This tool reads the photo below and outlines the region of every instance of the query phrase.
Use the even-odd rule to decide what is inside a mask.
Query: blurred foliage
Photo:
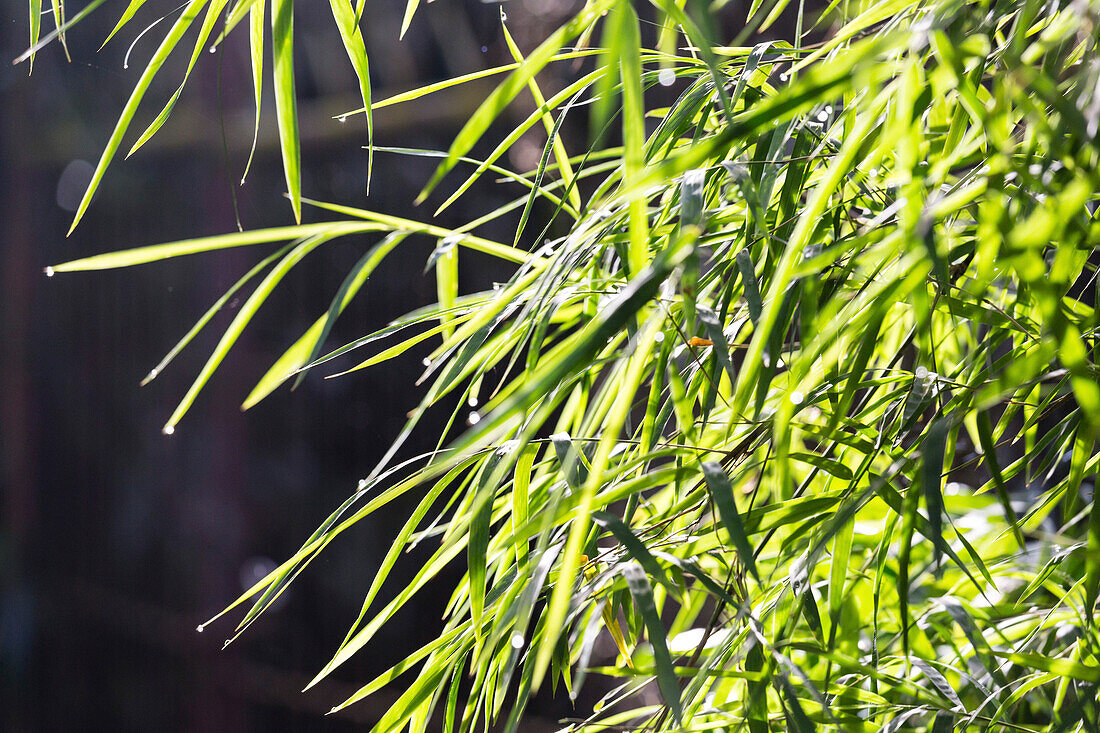
[[[190,65],[241,23],[249,29],[257,102],[270,69],[289,197],[296,219],[304,202],[336,217],[330,221],[235,233],[95,256],[49,268],[55,272],[121,267],[224,248],[290,242],[258,263],[180,342],[181,349],[239,288],[251,291],[164,430],[171,433],[263,302],[297,263],[340,236],[376,236],[325,312],[259,381],[245,407],[310,370],[353,351],[373,353],[344,371],[367,368],[434,338],[422,377],[427,391],[387,455],[293,556],[228,608],[248,608],[235,633],[242,633],[338,534],[399,496],[414,494],[421,502],[394,537],[354,624],[315,684],[363,649],[412,595],[457,562],[468,569],[450,596],[440,636],[355,693],[347,706],[394,682],[403,691],[376,728],[423,730],[435,713],[449,732],[495,723],[515,731],[530,697],[547,683],[574,698],[592,675],[611,681],[602,700],[566,723],[569,729],[1096,730],[1100,645],[1095,618],[1100,572],[1100,511],[1093,499],[1100,432],[1096,309],[1100,4],[1058,0],[834,2],[814,14],[785,0],[755,0],[728,46],[716,34],[734,8],[671,0],[591,0],[526,52],[503,30],[514,62],[374,102],[360,23],[365,3],[331,0],[332,15],[359,82],[371,147],[371,111],[490,75],[502,79],[445,151],[391,150],[441,159],[421,201],[458,167],[474,171],[449,192],[442,211],[488,173],[523,190],[510,204],[454,229],[301,197],[291,0],[191,0],[180,7],[120,117],[73,224],[78,223],[165,58],[190,52]],[[438,302],[335,350],[324,345],[332,324],[381,261],[413,234],[431,236]],[[486,292],[463,292],[457,263],[471,250],[514,264],[511,279]],[[383,585],[407,547],[429,545],[435,554],[379,608]],[[540,125],[547,143],[534,170],[511,171],[501,158],[525,132]],[[101,4],[95,0],[67,22],[61,0],[52,5],[57,30],[41,38],[39,2],[31,0],[31,52]],[[440,445],[430,454],[395,463],[402,442],[423,420]],[[587,116],[592,146],[569,152],[560,128],[567,117]],[[748,45],[790,10],[797,10],[792,38]],[[521,95],[533,99],[533,111],[502,134],[496,122]],[[540,87],[540,71],[582,59],[562,88]],[[513,241],[493,241],[474,233],[487,221],[514,221]],[[448,395],[462,400],[448,422],[421,418]],[[170,114],[178,92],[132,147],[153,135]],[[658,108],[659,86],[679,93],[670,105]],[[143,0],[133,0],[118,26],[127,27]],[[263,63],[269,19],[272,64]],[[405,28],[419,9],[409,0]]]

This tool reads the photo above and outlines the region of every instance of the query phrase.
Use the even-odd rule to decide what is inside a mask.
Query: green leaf
[[[539,70],[554,57],[567,41],[574,37],[611,4],[611,0],[594,0],[579,15],[553,33],[512,72],[507,79],[490,94],[466,123],[453,142],[448,152],[448,157],[437,169],[418,197],[417,202],[423,201],[454,166],[460,157],[465,155],[481,137],[504,108]]]
[[[1025,542],[1017,520],[1015,509],[1011,505],[1011,500],[1002,473],[992,435],[988,412],[980,411],[977,416],[976,425],[979,444],[982,450],[984,461],[988,465],[1006,520],[1012,528],[1018,544],[1021,548],[1025,548]]]
[[[712,343],[712,349],[719,363],[728,375],[732,383],[736,382],[737,374],[730,356],[728,343],[720,321],[715,313],[709,307],[698,305],[697,310],[698,317],[703,326],[708,338]]]
[[[68,61],[71,61],[68,50],[65,35],[67,30],[81,21],[94,10],[103,4],[104,0],[92,0],[71,18],[65,21],[62,3],[56,0],[53,4],[56,25],[55,29],[34,43],[25,51],[13,61],[13,65],[17,65],[34,57],[36,53],[54,40],[59,38]],[[40,3],[38,9],[41,14]],[[41,22],[39,18],[39,31]]]
[[[101,45],[101,49],[127,24],[137,11],[145,4],[146,0],[130,0],[127,7],[118,21]],[[33,21],[34,3],[37,3],[40,11],[41,0],[32,0],[32,19]],[[32,47],[37,38],[37,34],[32,34]]]
[[[937,568],[941,561],[939,548],[942,544],[943,512],[942,478],[946,445],[950,427],[946,419],[942,418],[932,422],[922,444],[922,462],[921,481],[930,525],[933,536],[933,545]]]
[[[387,654],[385,636],[429,583],[445,593],[440,628],[348,698],[347,705],[378,693],[377,731],[425,731],[440,720],[447,731],[522,730],[531,698],[547,676],[587,709],[567,724],[577,730],[828,730],[1070,729],[1096,715],[1095,607],[1100,590],[1100,514],[1087,489],[1100,467],[1093,443],[1100,420],[1096,341],[1097,141],[1095,30],[1077,5],[965,0],[830,2],[825,10],[777,0],[750,3],[729,47],[713,40],[736,14],[724,1],[660,0],[643,10],[624,0],[592,0],[558,18],[547,33],[505,24],[500,41],[515,62],[428,83],[375,102],[371,96],[362,0],[329,0],[335,22],[310,43],[341,43],[356,76],[349,90],[369,112],[494,78],[465,123],[448,151],[376,147],[368,114],[367,166],[375,150],[435,159],[425,196],[455,167],[472,166],[439,208],[449,219],[430,222],[301,198],[293,82],[293,6],[285,0],[271,10],[280,140],[291,204],[311,203],[340,221],[206,237],[74,260],[46,273],[128,266],[237,246],[273,244],[158,365],[160,369],[247,284],[252,289],[176,412],[187,410],[266,300],[319,240],[377,232],[391,235],[347,271],[327,310],[276,362],[245,401],[250,405],[290,376],[371,345],[346,375],[432,342],[419,403],[378,464],[292,556],[231,604],[245,607],[232,639],[260,618],[335,538],[385,507],[394,524],[358,616],[312,686],[359,654]],[[177,64],[191,85],[198,51],[249,17],[252,86],[238,91],[261,104],[265,0],[196,0],[163,17],[162,38],[103,154],[93,191],[161,66]],[[326,345],[333,323],[391,246],[413,233],[435,242],[435,302],[342,345]],[[72,32],[62,0],[51,0],[54,34],[32,30],[31,51]],[[459,296],[457,246],[499,259],[492,274],[463,258],[463,286],[487,289]],[[571,157],[577,112],[592,107],[590,149]],[[501,161],[534,141],[543,157],[523,172]],[[166,104],[136,143],[150,139],[183,94],[173,84]],[[592,700],[579,689],[594,670],[606,678]],[[433,450],[404,459],[414,429]],[[130,0],[118,29],[153,8]],[[408,580],[396,565],[416,549]],[[404,31],[420,6],[405,2]]]
[[[780,685],[783,690],[786,703],[786,717],[791,729],[800,733],[809,733],[816,729],[806,714],[799,701],[792,684],[786,677],[780,677]]]
[[[530,485],[533,466],[537,456],[538,450],[536,446],[529,446],[523,450],[516,463],[512,492],[512,526],[513,536],[517,537],[515,546],[517,567],[521,569],[527,564],[529,549],[527,540],[518,538],[518,530],[527,523],[529,517]]]
[[[206,43],[214,27],[227,0],[209,0],[206,15],[194,45],[190,59],[182,82],[160,113],[139,137],[125,157],[129,158],[153,136],[167,120],[185,86],[190,75],[198,59],[205,50]]]
[[[40,35],[42,10],[41,9],[41,0],[29,0],[29,47],[33,48],[37,45]],[[31,52],[28,73],[29,75],[33,70],[34,54]],[[131,2],[142,2],[145,0],[131,0]]]
[[[249,9],[250,49],[250,56],[255,107],[253,139],[248,158],[241,179],[242,186],[247,178],[256,149],[260,124],[263,83],[264,51],[264,29],[266,6],[266,0],[259,0]]]
[[[666,633],[654,601],[652,589],[644,571],[641,566],[633,562],[628,562],[622,565],[622,572],[634,601],[642,616],[653,651],[657,675],[657,682],[663,699],[677,721],[681,721],[680,689],[668,649]]]
[[[702,462],[701,467],[711,495],[719,510],[719,514],[741,561],[759,582],[760,577],[755,564],[755,554],[736,506],[730,481],[720,464],[713,462]]]
[[[407,219],[352,207],[333,204],[302,198],[303,202],[331,211],[377,223],[372,229],[383,229],[404,230],[408,232],[425,234],[442,239],[452,239],[458,244],[514,263],[525,263],[534,259],[530,254],[516,248],[459,230],[422,223]]]
[[[303,380],[309,365],[316,361],[335,321],[359,291],[379,263],[407,237],[406,232],[393,232],[360,258],[345,277],[326,314],[317,319],[271,366],[241,404],[241,409],[250,409],[273,392],[284,382],[297,373],[296,386]]]
[[[622,85],[623,104],[621,117],[624,153],[622,178],[624,186],[631,187],[638,181],[645,166],[644,155],[645,134],[643,93],[641,81],[642,69],[640,50],[641,43],[638,17],[629,0],[617,0],[613,6],[608,22],[615,25],[615,34],[618,39],[618,60]],[[634,198],[629,202],[628,227],[629,237],[628,260],[630,274],[641,272],[648,261],[649,224],[644,199]]]
[[[993,649],[992,654],[1022,666],[1094,684],[1100,684],[1100,667],[1071,660],[1050,657],[1045,655],[1030,653],[1009,652]]]
[[[187,413],[198,394],[236,341],[255,313],[283,278],[298,262],[315,249],[332,238],[330,234],[319,234],[306,239],[298,244],[274,267],[240,308],[207,361],[181,401],[165,424],[163,430],[167,434],[171,434],[181,418]]]
[[[628,555],[642,567],[648,577],[661,584],[674,593],[678,591],[676,587],[667,577],[666,573],[646,546],[639,538],[634,535],[623,521],[614,515],[601,511],[596,511],[592,513],[593,522],[610,531],[623,547]]]
[[[568,434],[560,433],[549,436],[554,448],[562,474],[569,488],[573,491],[580,491],[588,477],[589,469],[586,460],[577,448]]]
[[[480,630],[484,608],[487,558],[489,545],[489,539],[497,477],[495,469],[501,458],[501,451],[494,451],[481,467],[479,480],[475,491],[471,496],[471,515],[467,551],[471,615],[475,630]]]
[[[367,222],[330,222],[324,223],[253,230],[149,246],[89,257],[64,263],[47,268],[47,274],[65,272],[99,270],[129,267],[189,255],[236,247],[323,236],[330,238],[387,229],[383,225]]]
[[[406,352],[414,346],[432,337],[446,332],[453,331],[454,327],[449,320],[439,325],[408,338],[401,342],[374,355],[350,368],[327,376],[326,378],[334,378],[339,377],[368,368],[372,366],[392,359]],[[324,359],[307,363],[311,365],[315,365],[328,359]],[[304,369],[309,367],[300,367]]]
[[[193,339],[230,299],[242,287],[274,261],[286,254],[291,245],[287,245],[262,260],[253,267],[222,295],[203,315],[141,382],[142,386],[150,382],[163,372],[168,365],[183,348],[190,343]]]
[[[373,167],[374,143],[371,82],[369,64],[364,41],[359,25],[359,14],[352,8],[350,0],[330,0],[330,5],[344,45],[359,82],[360,94],[363,102],[366,121],[368,158],[366,191],[369,195]]]
[[[759,320],[763,307],[753,263],[747,250],[742,249],[736,256],[736,262],[741,275],[743,291],[752,321],[755,323]]]
[[[693,226],[703,230],[705,225],[704,212],[704,202],[706,171],[702,170],[694,170],[683,173],[680,184],[680,227]]]
[[[406,7],[402,21],[399,37],[403,38],[409,27],[419,5],[419,0],[407,0]],[[361,4],[364,2],[360,0]]]
[[[430,268],[434,264],[436,275],[437,301],[441,308],[448,309],[453,307],[458,295],[458,281],[459,273],[458,269],[457,244],[454,238],[449,238],[442,241],[434,251],[428,265]],[[448,327],[444,331],[445,336],[449,338],[453,335],[453,328]]]
[[[1086,562],[1086,571],[1084,584],[1086,621],[1091,625],[1095,625],[1095,615],[1097,599],[1100,594],[1100,504],[1094,493],[1089,512],[1089,519],[1087,531]],[[1079,444],[1078,448],[1083,447]]]
[[[88,186],[78,207],[68,233],[71,234],[85,213],[135,114],[148,88],[170,54],[208,0],[190,0],[161,43],[143,71],[130,96],[101,155]],[[103,0],[95,0],[88,8]]]
[[[279,137],[287,188],[295,220],[300,223],[301,219],[300,163],[300,142],[297,109],[297,96],[295,85],[293,42],[294,24],[294,0],[272,0],[272,37],[274,64],[274,89]]]
[[[576,211],[582,207],[579,190],[574,186],[575,176],[564,142],[557,133],[565,117],[565,112],[560,113],[556,121],[548,111],[542,118],[543,124],[548,136],[548,146],[552,146],[558,169],[562,177],[562,185],[566,190],[571,204]],[[506,26],[502,9],[502,28],[505,41],[514,60],[520,65],[523,61],[523,56]],[[546,100],[536,80],[533,76],[528,82],[528,87],[537,106],[541,108],[546,107]],[[545,167],[545,163],[540,165],[539,179]],[[522,223],[516,230],[522,231]],[[532,192],[538,189],[537,185],[532,188]]]
[[[390,234],[360,258],[346,276],[322,321],[322,325],[305,359],[293,368],[299,372],[294,387],[300,383],[309,367],[320,356],[322,347],[336,320],[385,257],[402,243],[408,236],[407,232],[397,231]],[[264,380],[252,391],[257,400],[263,398],[259,393]],[[247,398],[244,405],[251,404]]]

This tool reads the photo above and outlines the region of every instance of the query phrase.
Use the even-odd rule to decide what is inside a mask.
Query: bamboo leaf
[[[922,445],[922,464],[921,481],[933,539],[936,564],[938,568],[941,561],[939,548],[942,544],[943,524],[943,511],[942,478],[947,438],[949,433],[949,424],[942,418],[932,423]]]
[[[657,611],[651,586],[642,567],[634,562],[628,562],[623,565],[623,573],[631,593],[645,623],[650,642],[653,647],[658,686],[665,703],[679,724],[681,717],[680,693],[679,686],[668,649],[666,633]]]
[[[208,0],[190,0],[161,43],[143,71],[128,100],[103,151],[94,171],[90,182],[81,200],[68,233],[71,234],[85,213],[110,163],[118,149],[125,134],[148,88],[170,54]],[[102,1],[95,0],[86,10]]]
[[[407,232],[397,231],[389,234],[378,244],[361,257],[346,276],[323,319],[321,328],[306,357],[300,364],[296,364],[294,369],[299,372],[294,387],[300,383],[309,367],[320,356],[322,347],[336,320],[385,257],[402,243],[408,236]],[[260,384],[252,393],[257,395]]]
[[[208,39],[227,0],[208,0],[206,15],[193,48],[183,80],[180,85],[160,113],[139,137],[125,157],[129,158],[153,136],[167,120],[181,94],[198,59],[204,51]]]
[[[183,348],[190,343],[193,339],[230,299],[238,291],[253,278],[274,261],[286,254],[291,245],[287,245],[262,260],[253,267],[221,296],[148,374],[141,382],[142,386],[150,382],[163,372],[168,365]]]
[[[755,323],[759,320],[763,307],[755,272],[749,252],[743,249],[737,255],[736,260],[741,276],[744,295],[748,306],[751,319]]]
[[[992,653],[997,656],[1008,660],[1025,667],[1055,674],[1094,684],[1100,684],[1100,667],[1066,659],[1052,658],[1042,654],[1009,652],[993,649]]]
[[[41,0],[29,0],[29,47],[34,48],[38,43],[41,27],[41,17],[42,13],[41,4]],[[30,62],[28,66],[28,75],[33,71],[34,52],[29,57]],[[144,0],[131,0],[131,2],[141,2]]]
[[[368,156],[366,194],[369,194],[373,165],[374,148],[372,96],[369,64],[364,41],[359,25],[359,14],[352,8],[350,0],[330,0],[330,5],[344,45],[357,77],[364,108],[367,130],[367,142]]]
[[[507,79],[490,94],[457,135],[448,152],[448,157],[437,169],[418,197],[417,202],[423,201],[454,166],[460,157],[466,154],[508,103],[512,100],[534,75],[539,70],[555,56],[569,39],[576,37],[590,22],[610,5],[611,0],[594,0],[579,15],[553,33],[512,72]]]
[[[740,559],[756,579],[760,579],[755,563],[755,554],[752,546],[748,539],[747,534],[734,500],[732,487],[728,477],[720,465],[713,462],[703,462],[701,465],[710,493],[718,507],[720,516],[732,543],[736,549]]]
[[[250,49],[250,56],[255,106],[253,140],[241,179],[242,186],[248,175],[257,146],[262,104],[264,53],[264,29],[266,6],[266,0],[259,0],[249,9]]]
[[[609,23],[617,23],[616,34],[620,40],[619,46],[620,52],[618,59],[622,84],[623,107],[621,116],[624,153],[623,158],[623,183],[627,188],[635,185],[645,164],[643,153],[645,141],[644,110],[644,100],[641,80],[642,72],[639,21],[631,3],[626,0],[618,0],[613,7]],[[628,255],[629,273],[639,273],[648,261],[649,224],[644,199],[637,198],[630,201],[628,220],[629,242]]]
[[[702,170],[693,170],[683,174],[680,185],[680,223],[681,227],[692,226],[703,229],[705,225],[704,214],[704,200],[706,176],[706,172]]]
[[[293,39],[294,29],[294,0],[272,0],[272,38],[274,65],[274,89],[279,137],[287,188],[295,220],[299,224],[301,220],[300,163],[300,142],[297,109],[297,96],[295,85]]]
[[[471,617],[476,631],[481,628],[485,599],[486,568],[489,543],[489,539],[497,477],[495,469],[501,458],[500,451],[494,451],[482,466],[476,491],[471,496],[472,510],[467,547],[467,557],[469,580]]]
[[[364,222],[330,222],[324,223],[246,231],[143,247],[84,258],[64,263],[47,268],[47,273],[100,270],[135,266],[177,257],[236,247],[308,238],[323,235],[329,238],[386,229],[380,224]]]
[[[127,25],[136,12],[144,5],[146,0],[130,0],[127,6],[119,20],[103,42],[100,48],[102,49],[123,27]],[[34,19],[34,7],[33,3],[38,3],[40,13],[41,0],[32,0],[32,23]],[[31,45],[33,46],[37,38],[37,34],[32,34],[32,38]]]
[[[226,355],[254,314],[271,293],[282,278],[303,258],[312,251],[332,238],[331,235],[319,234],[304,240],[293,249],[274,267],[240,308],[211,355],[191,386],[164,426],[163,433],[171,434],[181,418],[187,413],[198,394]]]

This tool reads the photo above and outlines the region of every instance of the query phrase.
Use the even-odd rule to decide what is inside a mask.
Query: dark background
[[[285,386],[247,413],[237,407],[269,366],[327,307],[347,271],[374,239],[350,238],[322,247],[296,268],[261,309],[172,437],[159,431],[212,349],[240,300],[232,301],[158,379],[140,389],[138,383],[207,308],[272,246],[242,248],[119,270],[43,277],[44,266],[98,253],[235,230],[237,213],[245,229],[294,223],[286,200],[268,83],[256,160],[246,186],[237,186],[251,144],[253,106],[245,24],[216,55],[203,54],[168,124],[129,161],[116,157],[79,229],[65,237],[76,203],[126,98],[170,20],[137,41],[127,70],[123,58],[138,31],[179,3],[150,0],[129,28],[97,50],[127,3],[107,2],[69,34],[70,63],[56,43],[37,55],[33,76],[11,63],[27,46],[26,2],[0,0],[0,488],[0,730],[186,731],[352,730],[374,721],[397,693],[384,692],[334,717],[322,714],[437,631],[447,578],[429,586],[357,657],[308,694],[299,693],[340,643],[410,502],[361,522],[329,547],[268,614],[227,650],[220,650],[239,614],[196,634],[195,628],[296,549],[375,464],[423,393],[413,382],[431,345],[352,377],[325,381],[323,368],[292,393]],[[304,196],[427,219],[442,195],[416,210],[410,203],[433,169],[432,161],[378,153],[370,199],[365,198],[365,128],[360,115],[342,123],[332,117],[358,107],[355,81],[326,3],[298,3],[296,43]],[[510,61],[499,32],[499,5],[450,0],[424,5],[404,41],[397,41],[404,0],[368,2],[366,33],[376,100],[420,84]],[[434,241],[413,237],[383,263],[338,322],[330,346],[356,338],[435,298],[434,278],[422,274]],[[492,86],[491,79],[376,113],[377,144],[443,149]],[[518,0],[507,4],[510,29],[526,52],[576,7],[570,0]],[[189,47],[161,71],[131,127],[123,153],[182,80]],[[518,188],[486,181],[439,219],[450,226],[480,215],[521,193]],[[481,290],[510,272],[489,258],[464,251],[459,259],[462,291]],[[546,698],[534,703],[524,730],[554,730],[569,705]],[[545,140],[541,125],[514,148],[505,164],[522,171],[535,165]],[[562,63],[542,81],[548,96],[577,71]],[[571,122],[562,130],[571,151],[579,151],[587,133]],[[533,106],[523,94],[502,124],[518,122]],[[406,454],[432,448],[432,429],[412,439]],[[478,233],[510,242],[509,219]],[[306,207],[304,221],[333,218]],[[455,405],[439,406],[441,420]]]

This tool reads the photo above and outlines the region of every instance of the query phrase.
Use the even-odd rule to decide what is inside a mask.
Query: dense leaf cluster
[[[1100,511],[1093,500],[1100,430],[1096,311],[1100,137],[1100,5],[1083,1],[837,0],[818,18],[799,12],[794,40],[743,45],[785,10],[785,0],[754,1],[743,35],[727,47],[714,40],[710,12],[700,4],[653,0],[659,35],[649,48],[635,7],[625,0],[592,0],[525,57],[508,36],[516,63],[371,104],[366,58],[357,22],[364,3],[331,0],[333,14],[359,77],[366,111],[494,73],[504,78],[455,139],[424,194],[458,165],[474,167],[444,208],[488,172],[524,189],[512,203],[454,230],[355,208],[312,202],[336,216],[331,222],[252,231],[104,255],[56,266],[55,271],[118,267],[222,248],[290,241],[258,264],[182,339],[179,350],[238,289],[253,289],[165,429],[173,428],[266,298],[297,262],[337,237],[376,232],[380,240],[351,271],[332,304],[259,382],[246,407],[303,371],[353,350],[373,353],[352,369],[365,368],[434,338],[423,399],[388,455],[292,557],[234,604],[247,606],[243,631],[340,532],[403,494],[421,501],[394,539],[347,638],[316,682],[365,647],[408,598],[457,560],[469,568],[446,607],[443,633],[354,694],[347,706],[397,680],[403,692],[376,728],[423,730],[433,712],[461,733],[494,720],[515,731],[532,692],[551,682],[573,694],[595,673],[616,681],[600,704],[568,723],[570,729],[1076,730],[1097,727],[1100,643],[1094,616],[1100,582]],[[379,262],[412,234],[434,237],[439,302],[326,355],[329,327]],[[190,0],[151,61],[103,155],[82,212],[126,131],[152,75],[205,7],[192,63],[214,33],[250,16],[257,80],[263,72],[264,0]],[[296,216],[300,202],[292,59],[293,0],[272,0],[275,84],[288,187]],[[441,427],[438,451],[395,466],[390,460],[429,407],[453,393],[466,405]],[[457,264],[468,249],[515,263],[512,279],[493,290],[460,295]],[[537,108],[481,161],[467,157],[509,102],[531,94]],[[548,135],[540,165],[531,172],[508,171],[501,157],[524,132],[541,124]],[[433,556],[379,608],[382,587],[407,546],[430,545]],[[603,142],[586,151],[568,150],[559,132],[566,116],[585,114]],[[594,56],[560,91],[541,89],[536,75],[551,63]],[[513,242],[492,241],[474,234],[485,221],[506,216],[517,222]],[[647,104],[647,90],[659,83],[681,91],[668,109]],[[164,122],[175,96],[138,144]]]

